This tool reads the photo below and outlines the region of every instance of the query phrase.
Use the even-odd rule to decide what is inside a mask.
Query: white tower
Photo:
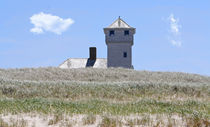
[[[133,68],[132,63],[132,47],[134,38],[133,36],[135,33],[135,28],[131,27],[119,17],[117,20],[108,27],[104,29],[105,36],[106,40],[107,48],[107,66],[110,67],[118,67],[129,68]]]

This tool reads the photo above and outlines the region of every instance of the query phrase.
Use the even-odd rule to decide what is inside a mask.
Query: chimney
[[[89,50],[89,56],[90,54],[89,59],[92,60],[96,60],[96,47],[90,47]]]

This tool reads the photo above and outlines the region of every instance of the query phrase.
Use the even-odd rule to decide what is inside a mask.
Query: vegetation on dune
[[[48,114],[92,114],[83,119],[83,125],[93,124],[96,120],[95,115],[114,115],[149,114],[177,114],[195,120],[193,124],[198,124],[203,120],[210,119],[210,77],[176,72],[158,72],[138,71],[120,68],[116,69],[95,69],[91,68],[83,69],[70,69],[48,68],[27,68],[23,69],[0,69],[0,114],[11,113],[21,113],[36,112]],[[120,126],[121,124],[118,119],[111,119],[107,117],[103,117],[100,126]],[[131,120],[127,124],[132,125],[138,123],[142,123],[142,120]],[[57,123],[58,119],[49,120],[49,124]]]
[[[18,99],[39,97],[42,98],[56,98],[72,100],[87,99],[93,98],[108,99],[119,101],[133,101],[138,99],[145,98],[166,99],[176,99],[180,98],[184,99],[190,97],[193,99],[209,99],[209,85],[205,85],[189,84],[188,83],[182,84],[167,84],[139,82],[115,82],[111,83],[101,82],[100,83],[94,82],[41,82],[19,81],[8,81],[0,80],[0,98],[14,98]]]
[[[36,68],[14,69],[0,69],[0,77],[3,78],[16,80],[43,81],[92,81],[97,82],[112,82],[133,81],[150,82],[171,83],[179,83],[177,82],[184,83],[196,83],[209,84],[210,80],[210,77],[202,76],[195,74],[191,74],[176,72],[160,72],[138,71],[134,71],[136,70],[118,68],[118,69],[113,68],[107,69],[95,69],[91,68],[71,69],[66,69],[54,68],[51,67],[47,68]]]
[[[96,100],[82,101],[73,101],[75,102],[58,100],[50,99],[52,100],[46,99],[41,99],[35,98],[37,99],[25,99],[7,100],[9,99],[0,100],[0,113],[5,113],[9,112],[14,113],[27,113],[33,111],[44,113],[60,113],[62,112],[66,114],[72,113],[75,114],[98,114],[102,115],[104,114],[121,115],[140,114],[144,113],[155,114],[170,114],[175,113],[183,115],[192,115],[196,113],[199,117],[203,118],[207,118],[208,117],[209,109],[210,111],[209,103],[204,103],[206,102],[201,103],[193,101],[171,102],[167,102],[152,100],[143,100],[135,102],[119,103],[111,103],[107,101]]]

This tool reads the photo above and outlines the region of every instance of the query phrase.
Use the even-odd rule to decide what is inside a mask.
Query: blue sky
[[[106,58],[107,50],[104,37],[103,28],[108,26],[120,16],[130,25],[136,28],[135,40],[133,48],[133,65],[136,70],[165,71],[177,71],[202,74],[203,75],[210,75],[210,1],[208,0],[151,0],[91,0],[35,0],[1,0],[0,5],[0,64],[0,68],[11,68],[34,67],[57,66],[68,58],[88,58],[88,51],[90,46],[96,46],[98,55],[97,57]],[[41,14],[41,12],[46,15],[56,17],[57,24],[48,30],[48,26],[39,27],[38,32],[42,28],[42,33],[33,32],[31,29],[36,27],[32,22],[30,18]],[[63,24],[65,27],[60,30],[54,28]],[[173,41],[178,43],[173,44]]]

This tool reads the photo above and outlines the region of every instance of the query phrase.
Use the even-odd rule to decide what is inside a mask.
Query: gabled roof
[[[124,21],[119,17],[116,21],[115,21],[108,27],[106,28],[133,28],[130,26]]]
[[[65,69],[70,68],[85,68],[89,67],[96,68],[107,68],[107,59],[103,58],[98,58],[95,60],[91,60],[87,58],[72,58],[68,59],[62,63],[59,67],[60,68],[65,68],[63,69],[67,68]]]

